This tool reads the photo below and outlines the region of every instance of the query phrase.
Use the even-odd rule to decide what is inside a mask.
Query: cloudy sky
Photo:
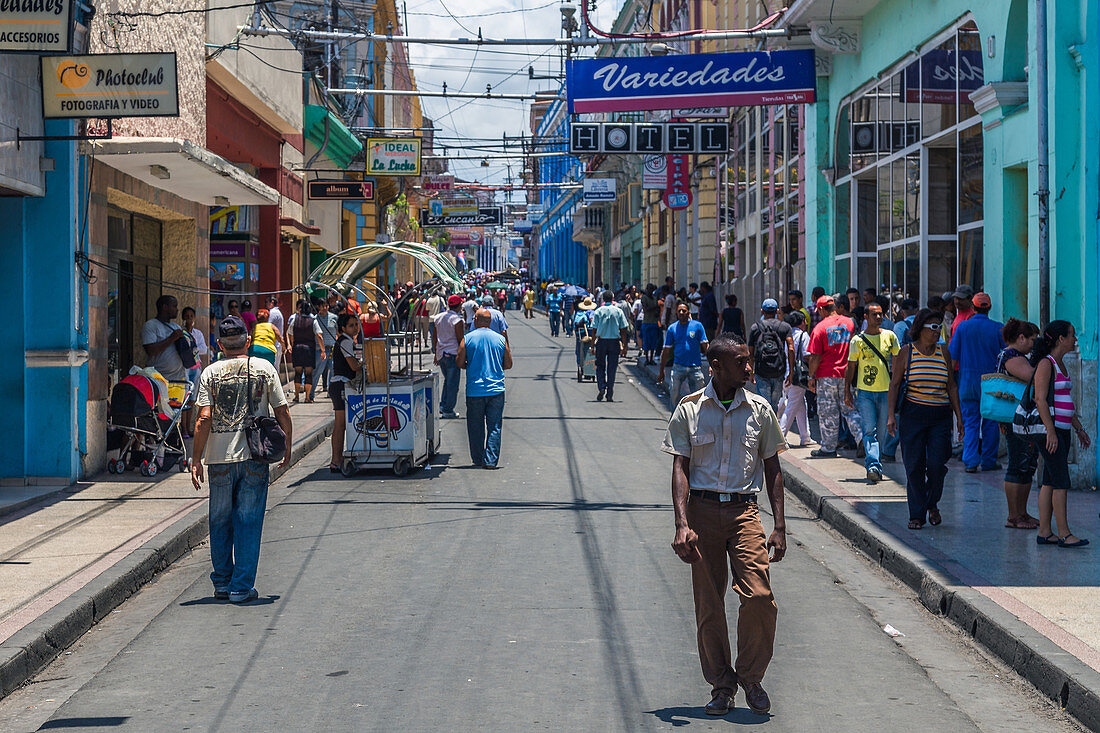
[[[554,88],[558,82],[553,80],[529,81],[527,67],[534,66],[536,76],[561,72],[560,48],[540,46],[440,46],[419,44],[410,46],[410,55],[419,88],[423,91],[439,91],[445,81],[448,91],[484,92],[487,84],[492,84],[494,93],[531,93]],[[423,37],[476,37],[480,27],[483,37],[506,38],[543,38],[560,36],[561,23],[560,0],[486,0],[476,3],[465,0],[406,0],[408,22],[407,35]],[[424,114],[433,119],[438,129],[436,146],[476,144],[475,138],[487,138],[486,143],[499,143],[504,132],[510,137],[529,132],[529,102],[498,100],[451,100],[439,98],[422,98]],[[462,178],[502,184],[507,175],[506,160],[490,160],[490,168],[480,167],[480,160],[451,162],[451,171]],[[599,29],[607,30],[622,4],[622,0],[599,0],[592,20]],[[518,176],[522,167],[517,158],[512,167],[512,176]],[[455,155],[470,157],[479,153],[453,151]]]

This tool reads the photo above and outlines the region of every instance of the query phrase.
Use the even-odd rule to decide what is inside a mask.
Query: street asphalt
[[[188,556],[127,602],[29,685],[0,702],[0,730],[277,731],[671,730],[731,730],[744,725],[779,731],[1076,731],[1075,723],[943,622],[925,611],[909,591],[877,569],[788,497],[789,553],[771,572],[780,613],[775,657],[763,684],[774,702],[770,716],[755,716],[738,694],[736,711],[717,719],[702,713],[710,693],[697,664],[689,569],[671,551],[670,458],[658,450],[667,415],[621,370],[614,404],[597,403],[594,383],[577,384],[572,339],[550,339],[544,317],[528,321],[509,311],[516,366],[509,374],[500,471],[471,468],[462,419],[446,421],[443,452],[430,467],[399,479],[381,470],[349,479],[327,471],[328,445],[316,449],[282,479],[294,490],[267,514],[256,601],[241,608],[212,600],[205,550]],[[905,636],[884,634],[887,623]]]

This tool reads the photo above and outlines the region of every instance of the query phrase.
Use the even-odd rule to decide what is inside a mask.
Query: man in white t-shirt
[[[461,311],[464,300],[461,295],[451,295],[447,302],[449,309],[433,317],[432,333],[435,355],[434,362],[440,367],[444,382],[440,398],[440,417],[452,419],[458,417],[454,410],[457,401],[459,385],[461,380],[461,371],[457,365],[458,346],[462,341],[466,331],[464,318]]]
[[[287,451],[279,466],[284,469],[291,461],[292,425],[287,400],[274,367],[264,359],[246,356],[250,340],[244,321],[236,316],[228,316],[218,326],[218,344],[225,357],[206,368],[201,375],[197,400],[199,411],[194,440],[193,485],[200,491],[204,478],[204,459],[210,474],[209,524],[212,566],[211,579],[217,599],[243,604],[259,597],[254,587],[269,480],[269,464],[253,460],[246,436],[246,428],[252,417],[269,415],[271,409],[286,436]]]
[[[178,314],[178,303],[175,297],[168,295],[162,295],[156,300],[157,316],[144,324],[141,331],[141,339],[147,358],[146,366],[155,368],[166,380],[180,382],[186,380],[187,372],[180,355],[176,342],[187,334],[174,320]]]

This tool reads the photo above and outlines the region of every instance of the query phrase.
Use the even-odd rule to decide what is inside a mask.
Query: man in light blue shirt
[[[691,319],[689,305],[680,303],[676,308],[677,321],[667,328],[658,375],[658,381],[663,383],[665,376],[665,366],[671,362],[671,372],[668,384],[670,405],[670,409],[675,410],[680,398],[680,391],[684,382],[688,382],[689,394],[702,389],[705,383],[702,367],[702,356],[706,353],[709,343],[703,326],[700,322]]]
[[[457,365],[467,372],[466,388],[467,428],[471,458],[474,464],[488,469],[497,469],[500,448],[505,392],[504,370],[512,368],[512,358],[506,338],[489,328],[492,318],[487,308],[476,311],[473,331],[465,335],[458,349]]]
[[[563,296],[554,286],[550,286],[547,290],[545,301],[552,336],[558,336],[561,323]]]
[[[598,389],[597,401],[603,401],[605,397],[608,402],[614,402],[613,396],[615,379],[619,357],[627,349],[629,334],[629,324],[621,308],[613,304],[614,297],[612,291],[608,290],[602,293],[603,305],[594,311],[592,318],[595,329],[596,343],[595,352],[597,385]]]

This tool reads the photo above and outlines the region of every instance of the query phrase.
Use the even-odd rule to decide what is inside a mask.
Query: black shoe
[[[222,601],[229,601],[229,594],[227,590],[215,590],[214,594],[213,596],[215,600]]]
[[[964,469],[966,473],[977,473],[979,469],[978,468],[977,466],[968,466]]]
[[[838,457],[837,451],[827,451],[822,448],[811,450],[810,456],[816,458],[834,458]]]
[[[770,710],[770,700],[767,694],[759,683],[748,684],[750,685],[741,684],[746,694],[746,700],[751,710],[758,715],[766,715]]]
[[[704,710],[707,715],[718,716],[726,715],[733,706],[733,699],[731,695],[723,691],[719,691],[714,693],[711,701],[705,706]]]
[[[604,399],[605,394],[603,391],[599,391],[596,398],[598,402],[602,402]]]
[[[607,394],[606,399],[606,401],[610,403],[613,402],[614,402],[614,400],[611,394]]]

